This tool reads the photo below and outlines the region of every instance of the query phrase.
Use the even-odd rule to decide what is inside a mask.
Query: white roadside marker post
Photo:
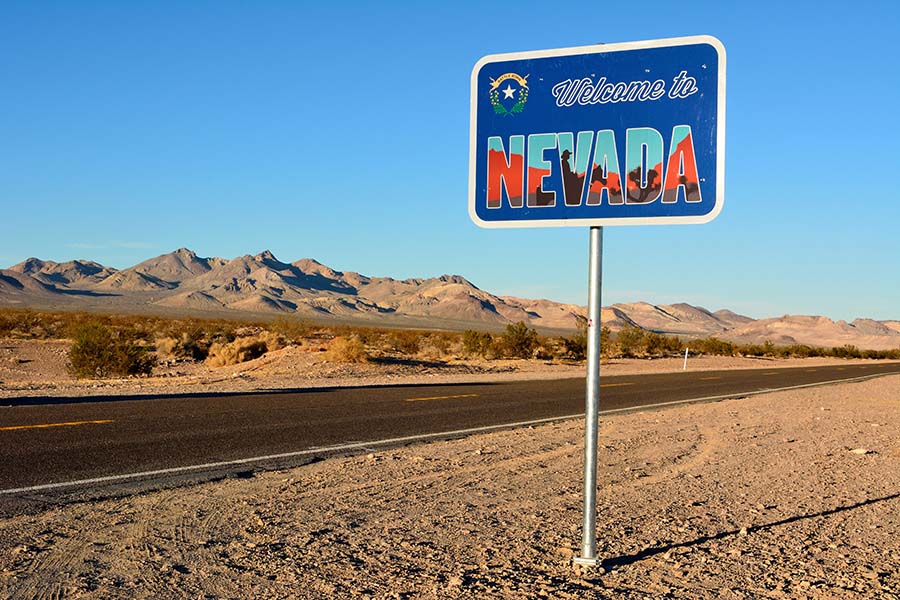
[[[688,357],[689,348],[687,346],[685,349],[684,363],[683,366],[683,370],[686,370]]]
[[[590,230],[588,321],[585,432],[584,461],[584,493],[582,543],[581,554],[573,559],[574,564],[594,567],[599,563],[596,548],[596,511],[599,393],[600,387],[602,258],[602,227],[592,226]]]

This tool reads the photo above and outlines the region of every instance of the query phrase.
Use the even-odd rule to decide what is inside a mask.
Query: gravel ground
[[[861,382],[762,395],[744,399],[606,417],[601,422],[598,536],[604,570],[575,568],[570,561],[579,541],[582,421],[576,420],[319,462],[299,468],[109,500],[61,506],[41,513],[12,517],[0,523],[0,598],[452,598],[900,598],[900,376],[890,376]]]

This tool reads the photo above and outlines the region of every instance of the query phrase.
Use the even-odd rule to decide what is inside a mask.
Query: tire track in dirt
[[[139,498],[133,507],[134,522],[124,530],[121,548],[132,564],[135,578],[143,594],[152,597],[166,588],[166,583],[160,573],[159,565],[155,564],[161,557],[157,547],[152,543],[154,526],[154,515],[165,514],[171,510],[168,505],[178,494],[178,490],[166,490],[156,494]]]
[[[13,587],[11,596],[39,600],[57,600],[68,596],[67,588],[75,579],[77,567],[84,562],[91,544],[86,540],[78,538],[65,538],[60,541],[53,541],[49,547],[44,549],[41,555],[28,567],[26,577]]]
[[[671,479],[707,463],[710,457],[721,447],[722,437],[719,432],[711,428],[702,428],[694,425],[694,430],[698,439],[686,450],[678,453],[670,458],[671,462],[660,471],[630,482],[628,484],[638,487],[658,483]]]
[[[233,509],[235,500],[227,489],[214,489],[206,495],[203,502],[195,505],[192,519],[185,522],[183,531],[184,541],[189,545],[195,555],[205,562],[186,563],[206,565],[208,572],[194,575],[199,577],[199,586],[209,597],[234,597],[236,593],[231,577],[227,576],[228,569],[222,565],[223,561],[222,553],[227,547],[227,541],[236,539],[241,532],[235,522],[225,519],[224,515]],[[192,553],[183,553],[182,558],[186,561],[193,561]]]
[[[450,469],[424,472],[388,481],[377,481],[366,483],[359,483],[347,484],[335,487],[320,488],[291,495],[295,499],[304,499],[317,496],[327,489],[329,493],[342,494],[347,494],[379,490],[387,491],[400,487],[448,478],[449,471],[455,479],[475,474],[483,475],[486,467],[499,470],[510,469],[543,460],[570,458],[575,454],[579,454],[583,451],[577,446],[572,445],[515,457],[494,462],[488,464],[480,463],[464,467],[452,465]],[[301,480],[293,485],[303,485]]]

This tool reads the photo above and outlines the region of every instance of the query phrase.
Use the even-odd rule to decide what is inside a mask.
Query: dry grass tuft
[[[325,359],[334,362],[359,363],[365,363],[369,361],[369,356],[363,343],[358,337],[354,336],[347,337],[339,336],[332,340],[325,354]]]
[[[235,365],[261,357],[267,352],[277,350],[284,347],[285,343],[284,338],[277,334],[267,331],[263,331],[257,335],[240,337],[229,343],[213,343],[209,349],[209,354],[205,362],[208,366],[217,367]]]
[[[155,343],[156,354],[159,359],[165,361],[176,359],[179,355],[179,351],[180,345],[178,340],[172,337],[164,337],[156,340]]]

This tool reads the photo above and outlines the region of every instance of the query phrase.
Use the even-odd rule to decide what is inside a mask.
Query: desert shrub
[[[765,349],[762,345],[756,344],[748,344],[737,347],[737,352],[743,356],[747,356],[760,357],[765,355]]]
[[[163,338],[158,338],[155,342],[156,353],[159,359],[166,360],[171,360],[178,357],[178,351],[179,341],[172,337],[165,337]]]
[[[202,330],[196,329],[183,332],[180,336],[178,349],[181,356],[194,360],[204,360],[207,358],[211,344]]]
[[[283,336],[286,340],[296,342],[311,334],[316,328],[309,323],[298,319],[280,316],[276,318],[269,324],[268,329],[272,332]]]
[[[585,360],[587,352],[587,340],[586,336],[575,336],[562,338],[558,347],[557,357],[577,361]]]
[[[455,349],[459,347],[459,334],[448,332],[434,332],[424,335],[421,339],[420,349],[417,357],[433,360],[445,359],[453,355]]]
[[[50,337],[48,328],[46,327],[47,315],[42,314],[31,310],[13,309],[4,311],[3,317],[0,321],[0,335],[18,338],[43,338]]]
[[[654,332],[647,332],[644,337],[643,344],[645,353],[652,356],[658,356],[664,354],[664,336]]]
[[[804,358],[822,356],[826,355],[827,351],[823,348],[813,347],[803,344],[792,344],[792,345],[781,347],[776,347],[775,349],[777,356],[782,358],[793,357]]]
[[[440,356],[445,356],[450,355],[453,347],[458,345],[460,337],[459,334],[447,332],[437,332],[429,335],[427,339],[430,345],[438,352]]]
[[[114,331],[102,324],[94,322],[81,325],[73,333],[73,342],[69,351],[67,369],[73,376],[80,378],[102,378],[114,376],[149,375],[156,362],[147,347],[137,344],[134,339],[119,331]]]
[[[547,340],[538,343],[532,354],[533,358],[540,360],[550,360],[555,357],[554,346],[549,340]]]
[[[600,332],[601,355],[606,356],[612,356],[614,349],[612,338],[612,333],[609,327],[602,326]]]
[[[586,359],[587,349],[587,339],[588,335],[587,326],[587,319],[579,316],[577,318],[577,328],[576,332],[573,336],[562,338],[560,346],[560,357],[578,361]]]
[[[366,346],[375,346],[385,341],[387,334],[386,330],[369,327],[343,326],[333,326],[326,329],[336,337],[341,337],[348,338],[352,337],[356,338]]]
[[[325,354],[327,360],[335,362],[362,363],[368,362],[369,357],[364,344],[358,337],[354,336],[345,337],[339,335],[332,340]]]
[[[635,357],[641,354],[645,351],[645,331],[639,327],[633,326],[628,326],[618,332],[616,338],[619,354],[624,357]]]
[[[467,330],[463,332],[462,344],[464,353],[470,356],[476,356],[487,357],[492,350],[493,342],[493,337],[490,333],[471,330]]]
[[[503,356],[514,358],[530,358],[538,344],[538,337],[536,331],[530,328],[523,322],[507,325],[506,329],[500,338],[499,343]]]
[[[688,345],[695,353],[710,355],[729,356],[733,356],[736,350],[734,344],[714,337],[709,337],[691,341]]]
[[[680,354],[684,349],[684,344],[679,337],[662,335],[651,332],[646,334],[644,342],[646,354],[655,356],[670,356]]]
[[[861,351],[854,345],[847,344],[847,345],[832,348],[832,356],[839,358],[858,358],[862,357]]]
[[[577,331],[573,336],[562,338],[558,347],[557,357],[572,360],[585,360],[587,356],[588,334],[587,319],[581,318],[578,321],[578,327]],[[612,356],[615,349],[612,340],[612,332],[608,327],[602,326],[600,330],[600,354],[607,357]]]
[[[230,342],[224,343],[214,343],[210,346],[206,364],[212,367],[217,367],[233,365],[259,358],[267,352],[279,349],[284,346],[284,338],[277,334],[267,331],[263,331],[257,335],[239,337]]]
[[[777,353],[776,347],[769,341],[767,341],[763,344],[752,344],[737,346],[735,349],[737,354],[744,356],[761,357],[775,357]]]
[[[179,359],[204,360],[208,357],[211,345],[206,339],[202,330],[184,331],[176,337],[168,336],[155,339],[156,354],[159,358],[165,360]]]
[[[873,359],[886,359],[893,360],[900,359],[900,349],[892,349],[890,350],[865,350],[861,351],[862,358]]]
[[[265,342],[255,338],[249,337],[244,337],[228,343],[213,343],[210,348],[208,356],[206,360],[206,364],[212,367],[217,367],[233,365],[252,360],[261,356],[267,351]]]
[[[267,352],[275,351],[287,347],[288,344],[286,339],[280,334],[266,330],[255,337],[265,343]]]
[[[422,336],[419,332],[411,331],[395,331],[388,334],[387,342],[392,350],[404,355],[412,356],[418,353],[421,346]]]
[[[8,337],[15,330],[16,326],[16,322],[14,319],[13,315],[5,313],[0,313],[0,337]]]

